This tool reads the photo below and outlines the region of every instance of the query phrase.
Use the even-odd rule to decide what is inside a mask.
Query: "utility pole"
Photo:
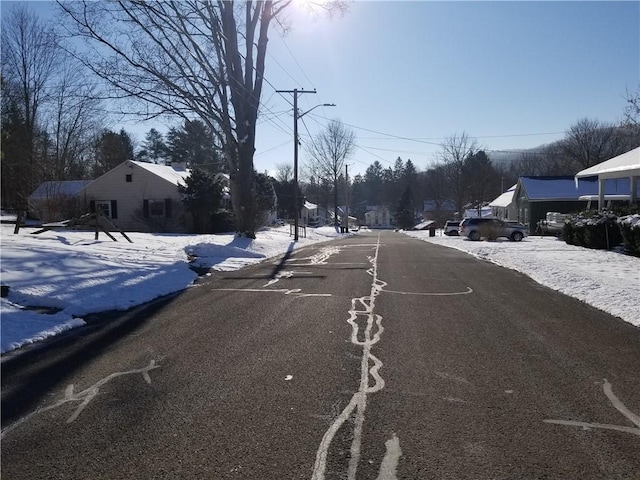
[[[346,209],[345,207],[346,213],[346,229],[345,233],[349,233],[349,189],[348,170],[348,166],[345,162],[345,197]]]
[[[303,115],[298,116],[298,110],[297,106],[298,94],[307,93],[317,93],[315,89],[313,90],[295,89],[293,90],[277,90],[276,93],[292,93],[294,102],[293,104],[294,118],[294,212],[295,210],[294,227],[295,231],[294,236],[294,241],[298,241],[299,237],[298,229],[299,231],[298,191],[298,118]]]

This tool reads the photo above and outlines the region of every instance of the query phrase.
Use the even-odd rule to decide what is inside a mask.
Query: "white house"
[[[394,222],[393,217],[390,210],[388,206],[375,206],[371,207],[368,207],[368,211],[365,214],[365,221],[367,226],[371,228],[391,228]]]
[[[168,166],[127,160],[95,180],[85,187],[82,193],[86,198],[92,211],[99,209],[104,215],[111,219],[112,223],[124,231],[166,231],[179,232],[185,230],[185,216],[178,188],[179,184],[185,184],[184,180],[189,176],[189,171],[181,166]]]
[[[318,226],[323,223],[321,219],[318,214],[318,205],[308,201],[305,201],[299,212],[299,221],[301,225],[308,226]]]
[[[515,199],[515,193],[517,184],[515,184],[491,202],[489,203],[489,207],[491,207],[491,212],[493,216],[506,220],[517,220],[518,211]]]

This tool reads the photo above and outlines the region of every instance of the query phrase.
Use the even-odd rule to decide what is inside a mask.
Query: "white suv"
[[[460,221],[456,220],[449,220],[445,222],[443,230],[444,235],[451,236],[457,236],[459,235],[458,228],[459,230]]]
[[[490,238],[505,237],[512,241],[520,241],[527,236],[527,231],[525,226],[517,223],[508,222],[495,218],[477,218],[466,218],[460,223],[459,234],[462,236],[466,236],[471,240],[478,240],[482,237]]]

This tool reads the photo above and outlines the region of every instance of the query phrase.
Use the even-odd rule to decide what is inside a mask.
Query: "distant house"
[[[491,209],[492,216],[506,220],[517,220],[518,211],[515,200],[515,191],[518,184],[515,184],[491,202],[488,204]]]
[[[585,209],[590,199],[598,196],[598,183],[597,178],[586,178],[577,180],[572,176],[564,176],[552,177],[547,176],[543,177],[519,177],[514,196],[518,213],[518,221],[528,226],[531,233],[535,231],[539,221],[545,219],[547,212],[572,213]],[[618,196],[627,195],[630,190],[630,183],[629,178],[605,179],[603,186],[605,194],[611,198]]]
[[[78,180],[74,181],[51,181],[45,182],[38,186],[28,198],[29,211],[31,215],[37,218],[43,222],[50,222],[64,220],[68,219],[74,216],[82,214],[86,203],[84,196],[80,194],[86,186],[91,183],[91,180]]]
[[[100,210],[106,217],[110,218],[113,224],[125,231],[156,231],[181,232],[186,230],[186,220],[178,187],[189,175],[189,171],[182,166],[168,166],[127,160],[106,173],[85,187],[82,193],[86,197],[92,211]]]
[[[361,225],[357,217],[352,215],[347,215],[347,205],[340,205],[337,207],[338,213],[338,225],[345,228],[345,218],[348,218],[348,227],[349,229],[353,228],[357,228]],[[353,213],[353,211],[350,207],[348,213]],[[330,217],[333,218],[333,213]]]
[[[373,206],[367,207],[367,211],[365,214],[365,221],[367,226],[371,228],[391,228],[394,224],[393,216],[388,206]]]
[[[488,206],[482,206],[474,208],[465,208],[464,211],[463,218],[489,217],[493,217],[492,208]]]
[[[300,211],[300,215],[299,220],[301,225],[306,226],[319,226],[320,223],[324,224],[318,214],[318,205],[308,201],[305,201]]]

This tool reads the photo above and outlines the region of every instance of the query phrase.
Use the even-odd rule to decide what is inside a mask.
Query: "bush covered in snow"
[[[565,224],[563,231],[563,237],[566,243],[583,247],[597,249],[610,249],[623,242],[621,231],[617,223],[617,215],[610,211],[597,211],[587,210],[571,217]]]
[[[618,218],[617,223],[620,229],[626,249],[635,256],[640,256],[640,214],[628,215]]]
[[[563,239],[568,244],[597,249],[611,249],[622,243],[626,251],[633,255],[640,256],[640,206],[627,206],[618,208],[615,212],[605,210],[601,211],[587,210],[571,216],[566,222],[562,234]]]

